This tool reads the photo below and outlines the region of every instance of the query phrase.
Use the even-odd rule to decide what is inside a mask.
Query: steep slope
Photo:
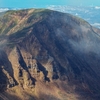
[[[10,95],[17,96],[22,99],[32,100],[36,99],[36,100],[40,99],[59,100],[87,100],[91,99],[92,100],[99,100],[100,96],[100,61],[99,63],[100,57],[100,40],[99,29],[95,29],[85,21],[72,15],[44,9],[28,9],[30,10],[11,11],[7,11],[4,15],[0,16],[1,25],[0,26],[0,45],[1,49],[0,54],[0,69],[1,73],[0,77],[4,77],[5,78],[0,78],[0,82],[3,82],[4,86],[1,85],[2,89],[6,89],[6,93],[2,93],[11,100],[11,96]]]

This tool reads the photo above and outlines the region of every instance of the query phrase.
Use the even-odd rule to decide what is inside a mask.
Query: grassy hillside
[[[34,15],[32,14],[38,12],[34,9],[29,9],[27,10],[20,10],[18,11],[14,10],[8,11],[0,17],[0,33],[1,35],[4,34],[8,35],[18,31],[19,30],[23,29],[25,27],[30,25],[28,24],[30,24],[33,22],[29,23],[26,21],[30,19],[28,18],[32,15]],[[35,15],[34,18],[35,19],[36,19]]]

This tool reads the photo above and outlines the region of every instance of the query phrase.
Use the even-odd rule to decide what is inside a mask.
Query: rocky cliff
[[[16,100],[43,100],[41,99],[58,100],[99,100],[100,96],[100,61],[99,63],[100,57],[100,30],[93,27],[88,23],[82,19],[68,14],[58,12],[45,9],[27,9],[29,10],[9,11],[6,12],[0,16],[0,93],[0,98],[6,97],[10,100],[17,98]]]

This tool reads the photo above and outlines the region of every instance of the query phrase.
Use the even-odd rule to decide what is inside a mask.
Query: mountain
[[[27,9],[23,10],[12,10],[5,12],[0,15],[0,99],[9,100],[48,100],[99,100],[100,96],[100,39],[100,30],[90,25],[89,23],[82,19],[69,14],[46,9]]]

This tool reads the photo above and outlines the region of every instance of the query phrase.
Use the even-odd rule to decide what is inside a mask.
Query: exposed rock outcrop
[[[13,75],[13,71],[12,66],[5,52],[1,50],[0,51],[0,67],[1,73],[0,77],[1,75],[0,87],[3,88],[1,87],[5,87],[5,89],[8,88],[15,86],[17,84],[15,80]],[[3,89],[1,89],[1,90],[2,90]]]

